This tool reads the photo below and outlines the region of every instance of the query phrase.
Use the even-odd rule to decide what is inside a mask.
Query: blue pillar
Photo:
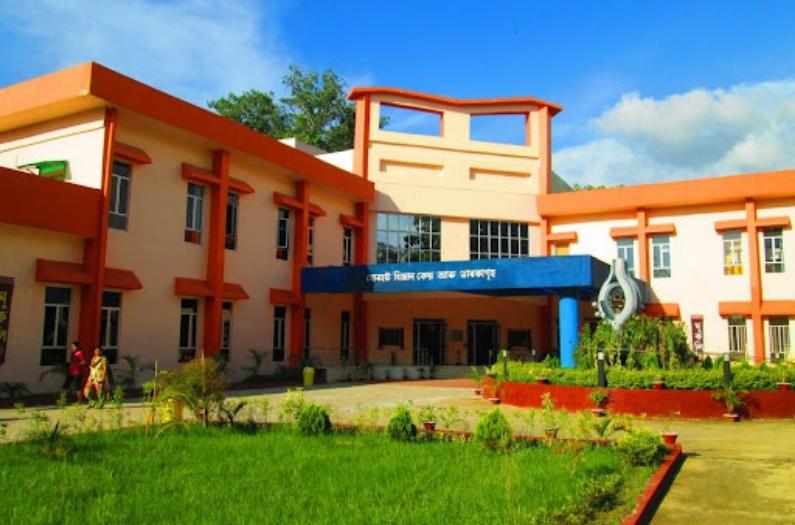
[[[560,350],[560,360],[562,368],[573,368],[575,365],[574,355],[576,346],[578,342],[579,310],[578,298],[572,295],[562,295],[559,299],[558,307]]]

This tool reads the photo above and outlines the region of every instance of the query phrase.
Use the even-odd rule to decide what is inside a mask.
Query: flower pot
[[[536,380],[536,384],[548,384],[549,382],[549,380],[545,377],[537,377]]]
[[[731,422],[735,422],[739,421],[740,418],[739,414],[733,413],[723,413],[723,418],[727,421]]]
[[[491,397],[487,400],[493,404],[500,404],[501,401],[500,398],[496,397]]]
[[[788,382],[781,382],[777,383],[778,390],[783,391],[789,391],[791,388],[791,384]]]
[[[473,390],[476,396],[482,396],[482,392],[483,392],[481,388],[477,388]]]
[[[427,420],[428,421],[423,421],[423,424],[425,431],[429,432],[433,432],[435,429],[436,423],[435,421]]]
[[[655,381],[652,383],[653,389],[658,390],[663,390],[665,386],[664,382],[657,380],[659,381]]]
[[[605,409],[601,408],[591,408],[590,410],[593,415],[597,417],[601,417],[605,416],[606,412]]]
[[[669,446],[674,446],[678,437],[678,433],[672,432],[664,432],[662,435],[665,444]]]
[[[557,436],[559,429],[556,427],[548,427],[550,428],[545,428],[544,433],[547,438],[551,439],[555,439]]]

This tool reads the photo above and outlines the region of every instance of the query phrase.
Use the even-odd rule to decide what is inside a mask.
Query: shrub
[[[648,430],[638,430],[629,433],[621,437],[616,443],[616,447],[628,463],[635,466],[640,466],[653,465],[659,463],[666,455],[667,449],[659,436]]]
[[[505,451],[510,447],[513,433],[509,423],[502,412],[498,409],[494,409],[483,417],[475,428],[474,437],[477,442],[485,449],[500,451]]]
[[[387,433],[391,439],[398,441],[410,441],[416,438],[417,430],[414,424],[411,413],[407,407],[403,406],[399,406],[396,411],[394,416],[390,420],[387,427]]]
[[[297,422],[302,412],[307,404],[303,397],[303,391],[300,387],[296,389],[289,389],[285,399],[280,408],[279,417],[281,421],[287,421],[291,420]]]
[[[301,433],[305,435],[312,436],[326,434],[330,433],[332,427],[329,415],[326,409],[319,405],[312,403],[308,403],[303,408],[298,419],[298,428]]]
[[[206,424],[208,419],[208,412],[211,405],[218,403],[224,398],[225,385],[221,377],[217,360],[209,358],[205,359],[200,358],[183,365],[180,369],[171,372],[161,371],[154,379],[154,384],[146,387],[156,392],[155,404],[159,406],[170,406],[177,402],[182,402]]]

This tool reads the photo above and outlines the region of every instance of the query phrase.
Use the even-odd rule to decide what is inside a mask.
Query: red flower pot
[[[739,414],[733,413],[723,413],[723,418],[728,421],[733,423],[739,421],[740,417]]]
[[[545,377],[537,377],[536,379],[536,383],[539,384],[548,384],[549,380]]]
[[[606,412],[603,408],[591,408],[590,410],[593,415],[597,417],[601,417],[605,416]]]
[[[662,434],[662,436],[665,444],[669,446],[674,446],[678,437],[678,434],[673,432],[666,432]]]
[[[665,385],[663,381],[655,381],[651,384],[653,385],[653,389],[657,390],[661,390],[664,389]]]
[[[487,400],[493,404],[500,404],[501,401],[500,398],[496,397],[491,397]]]
[[[791,384],[787,382],[779,382],[781,383],[777,383],[778,390],[783,391],[789,391],[791,388]]]
[[[478,388],[474,389],[474,394],[478,396],[481,396],[482,394],[482,390],[481,388]]]
[[[434,421],[424,421],[423,424],[425,431],[430,432],[434,431],[435,430],[436,422]]]

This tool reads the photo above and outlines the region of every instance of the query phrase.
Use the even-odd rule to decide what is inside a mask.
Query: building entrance
[[[473,320],[468,322],[467,333],[468,363],[475,365],[491,365],[496,358],[499,347],[499,324],[495,321],[491,320],[485,321]]]
[[[427,366],[444,364],[446,352],[446,323],[444,320],[432,319],[415,319],[413,325],[413,363],[416,365],[423,365]]]

